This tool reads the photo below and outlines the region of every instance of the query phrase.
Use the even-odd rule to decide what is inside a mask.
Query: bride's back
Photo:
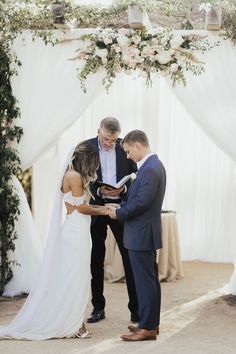
[[[61,188],[63,193],[67,193],[71,191],[73,196],[78,197],[84,195],[84,188],[83,181],[81,176],[78,172],[73,169],[71,169],[65,173],[62,184],[62,188]]]

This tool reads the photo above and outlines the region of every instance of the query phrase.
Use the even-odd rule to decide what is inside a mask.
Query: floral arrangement
[[[187,70],[196,75],[201,74],[204,70],[203,62],[198,59],[194,52],[203,52],[212,47],[208,41],[204,38],[196,35],[189,35],[183,36],[162,28],[158,28],[149,33],[144,30],[110,29],[98,30],[93,33],[83,35],[78,39],[82,40],[82,47],[78,49],[76,55],[72,60],[79,60],[83,62],[83,66],[81,71],[79,71],[79,77],[83,90],[86,91],[85,82],[89,74],[94,73],[101,69],[105,69],[106,75],[103,80],[104,87],[108,90],[117,74],[122,72],[126,74],[130,74],[135,71],[145,78],[147,85],[151,84],[151,78],[152,74],[156,74],[170,77],[173,84],[180,82],[186,85],[185,71]]]

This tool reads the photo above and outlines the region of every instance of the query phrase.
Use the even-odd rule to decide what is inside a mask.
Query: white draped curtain
[[[13,91],[18,100],[21,113],[18,124],[23,128],[24,134],[18,147],[23,169],[25,169],[33,164],[49,147],[54,145],[59,136],[75,121],[79,118],[86,108],[101,89],[101,72],[95,75],[89,77],[86,83],[87,90],[86,95],[80,87],[80,82],[77,76],[80,62],[69,60],[76,55],[76,50],[82,44],[77,40],[72,40],[89,30],[71,30],[62,35],[60,31],[55,31],[54,38],[64,38],[66,42],[54,46],[50,44],[46,45],[40,37],[33,40],[31,31],[25,31],[15,39],[13,47],[22,65],[17,67],[18,75],[13,78],[12,83]]]
[[[235,72],[234,67],[235,49],[228,40],[205,56],[207,73],[196,78],[189,76],[186,88],[177,87],[174,92],[183,105],[173,95],[167,84],[159,80],[153,83],[152,89],[146,89],[142,81],[120,76],[108,96],[101,88],[101,73],[90,77],[88,83],[88,95],[82,92],[76,73],[77,62],[69,61],[78,45],[76,41],[68,42],[55,47],[46,47],[40,39],[32,43],[29,31],[22,34],[26,38],[24,44],[19,37],[14,46],[23,65],[13,83],[13,89],[19,101],[22,117],[19,123],[24,129],[24,136],[19,147],[21,159],[24,167],[34,164],[34,212],[40,234],[45,239],[47,219],[50,214],[50,208],[53,198],[54,176],[71,146],[80,141],[96,134],[99,121],[106,115],[116,116],[121,122],[123,135],[129,130],[137,128],[145,130],[149,136],[152,149],[157,152],[167,168],[168,182],[164,208],[176,209],[180,232],[182,255],[184,259],[198,259],[214,261],[231,261],[236,257],[234,237],[235,223],[233,214],[235,209],[235,187],[234,164],[231,159],[206,137],[190,118],[194,118],[205,132],[230,156],[234,158],[235,154],[233,137],[234,132],[235,94],[233,87]],[[58,140],[60,135],[79,118],[80,118],[70,130],[62,136],[60,143],[48,150]],[[66,38],[78,36],[83,31],[75,30],[66,34]],[[48,153],[40,161],[39,158],[46,149]],[[211,81],[207,74],[209,69]]]
[[[164,209],[176,210],[179,231],[182,259],[187,260],[198,259],[207,261],[232,262],[236,256],[235,230],[236,226],[235,218],[236,182],[234,172],[234,162],[207,137],[193,120],[181,103],[177,100],[172,91],[164,80],[154,82],[151,89],[147,89],[141,80],[137,80],[124,76],[117,79],[108,96],[103,92],[94,100],[81,117],[68,131],[64,133],[57,145],[34,165],[35,212],[36,221],[43,239],[46,234],[45,230],[47,217],[49,220],[49,213],[45,209],[45,205],[49,206],[52,201],[50,189],[55,179],[53,169],[56,164],[61,164],[67,148],[82,140],[96,135],[100,120],[105,116],[115,116],[120,120],[122,128],[122,136],[129,131],[136,128],[144,130],[148,134],[152,149],[157,152],[167,169],[167,189],[164,204]],[[47,173],[42,182],[42,173],[45,169]]]
[[[31,31],[25,31],[16,38],[12,48],[22,65],[17,67],[18,75],[12,78],[12,87],[14,95],[17,99],[21,114],[17,124],[23,128],[24,134],[20,142],[16,147],[19,152],[23,170],[31,166],[46,151],[53,145],[59,137],[83,112],[100,90],[102,72],[88,78],[86,95],[81,88],[77,77],[79,64],[69,59],[75,56],[75,51],[81,43],[75,39],[87,30],[72,30],[63,34],[58,31],[54,33],[55,39],[64,36],[65,42],[59,45],[54,46],[50,44],[46,46],[40,37],[33,40]],[[16,224],[18,238],[15,245],[14,255],[9,254],[10,258],[17,261],[13,266],[13,279],[5,288],[4,295],[14,296],[20,293],[29,291],[42,258],[42,250],[38,231],[32,226],[34,222],[28,204],[22,196],[23,192],[22,186],[13,178],[13,184],[20,199],[20,208],[21,214]],[[52,185],[50,193],[53,197],[55,189]],[[30,256],[26,257],[27,252]]]
[[[180,85],[175,87],[174,92],[176,96],[180,100],[192,117],[199,125],[204,132],[229,156],[236,162],[236,92],[235,88],[236,76],[236,70],[235,66],[236,60],[236,46],[229,40],[224,40],[216,36],[211,35],[210,38],[220,43],[219,47],[214,48],[201,58],[206,63],[205,68],[206,70],[204,74],[197,77],[187,74],[187,80],[188,84],[186,88]]]

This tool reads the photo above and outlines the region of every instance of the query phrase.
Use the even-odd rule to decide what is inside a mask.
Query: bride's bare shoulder
[[[73,170],[69,170],[65,173],[64,177],[67,178],[81,178],[81,176],[77,171]]]
[[[79,190],[83,188],[83,181],[81,175],[77,172],[73,170],[70,170],[65,173],[62,184],[62,191],[65,192],[72,190],[73,191],[77,192],[77,190]]]
[[[65,182],[72,183],[77,183],[82,181],[82,177],[81,176],[77,171],[73,170],[70,170],[66,172],[63,179],[64,179]]]

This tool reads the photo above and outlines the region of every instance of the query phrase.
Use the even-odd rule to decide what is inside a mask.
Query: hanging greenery
[[[14,73],[10,68],[10,58],[7,46],[0,42],[0,80],[1,84],[0,89],[0,144],[1,148],[0,153],[0,159],[1,163],[0,172],[0,258],[1,256],[0,269],[1,276],[0,283],[0,293],[2,293],[5,284],[11,278],[12,274],[10,267],[10,262],[8,259],[8,251],[14,251],[14,241],[16,237],[16,234],[14,230],[16,221],[19,214],[19,200],[12,186],[11,181],[12,175],[16,175],[20,172],[19,163],[20,162],[16,151],[10,147],[10,143],[15,139],[19,142],[22,133],[22,129],[14,125],[14,120],[19,116],[19,111],[16,105],[16,101],[12,94],[10,78]]]
[[[18,143],[23,132],[21,128],[15,125],[15,120],[19,115],[19,110],[12,92],[10,80],[12,76],[16,74],[16,70],[12,68],[11,64],[20,64],[15,56],[11,54],[10,45],[17,32],[14,28],[11,18],[11,14],[5,12],[3,8],[5,2],[3,1],[0,5],[0,94],[0,171],[0,294],[2,293],[4,286],[10,279],[12,275],[11,267],[11,263],[8,259],[9,252],[14,250],[14,241],[17,236],[15,230],[15,223],[19,214],[19,201],[11,182],[12,175],[17,175],[20,171],[20,163],[17,151],[11,147],[11,143],[16,140]]]

